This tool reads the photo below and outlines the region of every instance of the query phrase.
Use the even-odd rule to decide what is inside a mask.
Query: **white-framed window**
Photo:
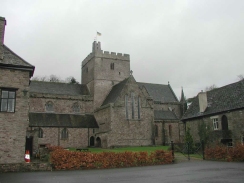
[[[214,130],[218,130],[219,128],[219,122],[218,118],[212,118],[213,122],[213,128]]]

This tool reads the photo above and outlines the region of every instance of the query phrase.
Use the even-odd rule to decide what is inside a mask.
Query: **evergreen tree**
[[[185,142],[188,146],[189,152],[192,153],[194,152],[194,147],[193,138],[190,132],[190,127],[187,127],[185,138]]]

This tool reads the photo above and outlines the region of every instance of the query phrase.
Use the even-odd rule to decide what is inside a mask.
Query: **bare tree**
[[[62,82],[60,78],[58,76],[54,75],[50,75],[49,80],[51,82]]]
[[[244,76],[241,74],[239,75],[238,76],[238,77],[240,81],[243,80],[244,80]]]
[[[36,76],[31,79],[33,81],[49,81],[47,76]]]
[[[216,89],[218,87],[214,84],[210,86],[205,88],[205,91],[210,91]]]
[[[79,84],[79,82],[72,76],[68,77],[65,79],[65,82],[72,84]]]

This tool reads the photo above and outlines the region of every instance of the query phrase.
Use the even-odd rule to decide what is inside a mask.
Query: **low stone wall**
[[[7,172],[21,172],[38,171],[52,171],[52,165],[51,167],[50,163],[43,163],[37,162],[34,162],[30,163],[20,163],[4,164],[0,164],[0,173]]]

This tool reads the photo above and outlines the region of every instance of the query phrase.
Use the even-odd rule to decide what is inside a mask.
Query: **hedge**
[[[52,147],[50,159],[52,164],[55,169],[60,170],[67,170],[82,169],[80,168],[87,169],[99,169],[125,167],[140,166],[151,165],[168,164],[172,163],[173,159],[171,151],[157,150],[149,155],[147,152],[119,152],[121,153],[109,152],[96,153],[86,152],[78,152],[65,150],[59,147]]]
[[[217,145],[214,147],[209,147],[205,149],[205,159],[212,160],[216,160],[233,161],[244,161],[244,145],[240,144],[238,144],[232,147],[227,147],[223,145]]]

